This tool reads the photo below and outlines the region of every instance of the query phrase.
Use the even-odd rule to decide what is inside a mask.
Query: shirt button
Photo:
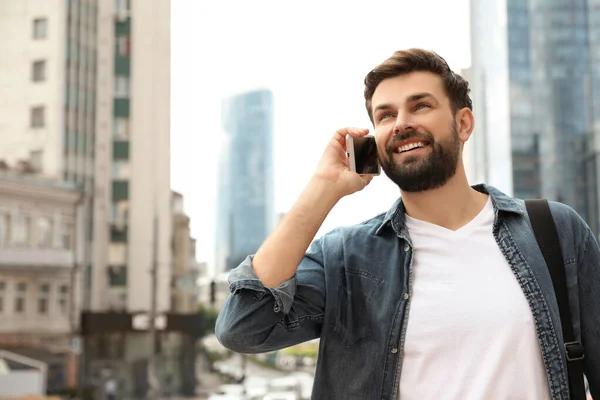
[[[399,351],[398,350],[397,348],[393,348],[391,351],[391,353],[395,354]]]
[[[409,294],[408,293],[404,293],[403,296],[403,297],[406,301],[409,297]]]
[[[410,246],[406,245],[404,249],[406,251],[404,252],[409,252],[410,250]]]

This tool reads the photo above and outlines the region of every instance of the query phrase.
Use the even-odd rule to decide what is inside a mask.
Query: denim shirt
[[[405,222],[405,210],[400,198],[388,212],[358,225],[335,229],[313,243],[301,262],[296,275],[276,288],[265,288],[253,272],[251,255],[237,268],[230,272],[229,280],[231,293],[217,320],[216,336],[223,345],[236,352],[257,353],[272,351],[321,337],[312,398],[332,400],[365,399],[397,399],[412,289],[412,244]],[[493,234],[524,294],[531,309],[552,399],[567,400],[569,396],[566,362],[558,307],[550,275],[530,225],[524,201],[512,198],[487,185],[477,185],[475,189],[491,196],[495,212]],[[563,204],[551,202],[550,207],[560,234],[575,333],[586,349],[584,364],[592,395],[600,399],[600,251],[593,233],[575,211]]]

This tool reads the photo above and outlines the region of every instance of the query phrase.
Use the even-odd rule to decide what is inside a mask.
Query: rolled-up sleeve
[[[268,288],[264,286],[258,278],[252,266],[253,256],[248,256],[239,267],[231,271],[228,278],[230,292],[233,293],[245,289],[256,291],[256,298],[259,299],[270,293],[275,300],[275,304],[273,308],[275,312],[283,311],[284,314],[288,314],[291,308],[296,290],[296,275],[281,284],[276,288]]]
[[[252,266],[253,257],[249,256],[235,269],[229,273],[229,285],[230,293],[226,302],[217,319],[215,331],[218,340],[226,347],[234,351],[244,353],[258,353],[276,350],[313,339],[320,336],[325,306],[326,286],[323,261],[322,240],[316,240],[302,260],[294,276],[275,288],[268,288],[263,285],[256,275]]]

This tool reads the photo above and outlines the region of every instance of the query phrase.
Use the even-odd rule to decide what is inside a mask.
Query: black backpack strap
[[[529,200],[525,201],[533,230],[551,276],[559,308],[563,335],[565,344],[570,391],[572,400],[585,400],[586,396],[585,391],[583,373],[583,361],[585,353],[582,344],[575,338],[569,304],[568,289],[563,255],[555,223],[550,210],[547,200]]]

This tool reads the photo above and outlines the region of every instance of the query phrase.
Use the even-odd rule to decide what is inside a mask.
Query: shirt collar
[[[514,199],[492,186],[484,184],[479,184],[472,187],[482,193],[489,194],[491,197],[493,205],[496,210],[512,213],[524,214],[523,210]],[[385,227],[393,221],[397,223],[400,231],[404,226],[405,222],[405,216],[406,210],[401,198],[398,198],[385,215],[383,221],[375,233],[379,235]]]

